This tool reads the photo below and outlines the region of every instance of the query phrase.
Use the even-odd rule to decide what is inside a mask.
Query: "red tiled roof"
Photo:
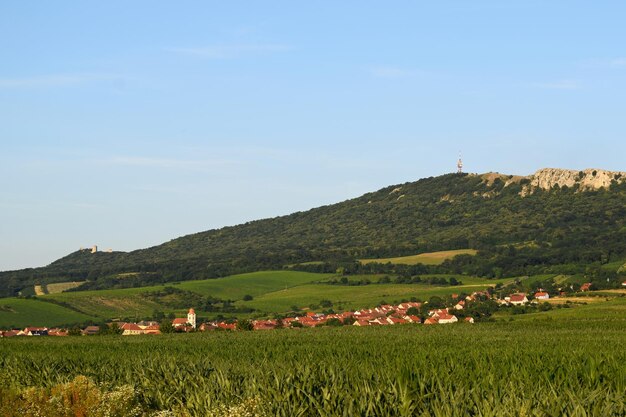
[[[408,316],[407,317],[414,323],[421,323],[421,319],[419,317],[412,315]]]

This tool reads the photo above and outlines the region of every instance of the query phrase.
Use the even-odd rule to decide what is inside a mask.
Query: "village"
[[[475,292],[464,297],[452,293],[448,307],[441,306],[427,310],[428,302],[404,302],[394,306],[385,304],[369,309],[327,314],[309,311],[304,314],[272,319],[206,321],[198,324],[195,309],[190,308],[186,317],[159,322],[155,321],[126,322],[114,321],[107,323],[106,327],[92,325],[79,329],[36,327],[27,327],[23,329],[0,330],[0,338],[20,336],[89,336],[103,334],[120,334],[124,336],[145,335],[157,335],[163,333],[187,333],[191,332],[252,330],[258,331],[285,328],[308,328],[324,326],[341,326],[345,325],[362,326],[383,326],[413,324],[433,325],[438,324],[468,323],[473,324],[480,314],[467,314],[466,309],[470,306],[474,306],[489,301],[498,307],[517,307],[529,305],[535,305],[550,299],[549,293],[540,289],[529,297],[524,293],[515,293],[499,298],[493,293],[493,288],[483,291]],[[591,288],[590,282],[580,286],[580,292],[588,292]]]

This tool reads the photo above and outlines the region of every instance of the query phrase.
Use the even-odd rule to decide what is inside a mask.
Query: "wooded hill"
[[[505,176],[497,174],[479,175],[449,174],[385,188],[347,201],[285,216],[184,236],[155,247],[130,252],[96,253],[77,251],[45,267],[0,273],[0,296],[12,296],[36,283],[89,280],[82,288],[107,288],[146,285],[154,283],[217,277],[256,270],[281,269],[287,266],[321,272],[346,266],[350,269],[386,270],[383,266],[356,264],[355,260],[410,255],[433,251],[471,248],[480,250],[477,256],[462,255],[440,266],[420,267],[431,272],[469,273],[481,276],[521,275],[545,272],[584,273],[601,270],[601,265],[626,257],[626,184],[617,173],[607,188],[589,189],[576,183],[569,187],[556,184],[550,189],[532,186],[532,178]]]

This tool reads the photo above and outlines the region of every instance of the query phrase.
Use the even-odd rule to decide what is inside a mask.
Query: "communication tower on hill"
[[[457,164],[457,172],[458,174],[462,174],[463,172],[463,163],[462,159],[461,154],[459,154],[459,158]]]

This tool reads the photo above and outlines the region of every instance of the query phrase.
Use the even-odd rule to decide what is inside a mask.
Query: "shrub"
[[[0,397],[2,401],[0,405],[0,414],[4,417],[32,417],[36,416],[57,417],[73,416],[96,417],[130,417],[143,415],[143,410],[138,403],[136,394],[133,388],[127,385],[108,391],[103,390],[91,380],[84,376],[77,376],[73,381],[48,388],[28,388],[22,391],[14,390],[0,390]]]

